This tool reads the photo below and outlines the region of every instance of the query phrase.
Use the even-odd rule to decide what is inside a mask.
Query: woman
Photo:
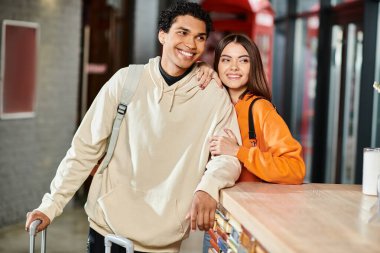
[[[229,129],[225,130],[230,137],[212,136],[210,143],[210,151],[212,155],[229,155],[236,156],[244,165],[239,181],[261,181],[285,184],[302,184],[305,174],[305,165],[301,155],[301,145],[292,136],[286,124],[271,103],[271,96],[258,47],[247,36],[239,34],[230,34],[221,40],[215,50],[214,68],[228,91],[237,113],[242,140],[242,146],[238,145],[235,137]],[[249,139],[248,126],[249,113],[253,114],[254,128],[256,135],[256,140]],[[258,97],[263,98],[254,103],[252,110],[248,113],[251,102]]]
[[[250,40],[247,36],[239,34],[230,34],[220,41],[215,50],[214,68],[223,84],[227,89],[237,114],[242,140],[241,147],[237,142],[236,138],[229,129],[224,129],[229,137],[213,136],[210,141],[210,151],[212,155],[229,155],[236,156],[241,162],[243,166],[239,181],[260,181],[283,184],[302,184],[305,174],[305,165],[301,155],[301,145],[292,136],[286,124],[271,103],[271,96],[259,51],[255,43]],[[253,115],[254,129],[257,138],[249,138],[249,114]],[[204,251],[206,253],[209,246],[209,236],[205,232]],[[250,104],[257,98],[261,98],[254,103],[250,111]]]

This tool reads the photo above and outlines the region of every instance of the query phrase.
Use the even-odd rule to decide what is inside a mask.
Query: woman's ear
[[[165,42],[166,33],[162,30],[160,30],[158,34],[159,43],[160,42],[163,46]]]

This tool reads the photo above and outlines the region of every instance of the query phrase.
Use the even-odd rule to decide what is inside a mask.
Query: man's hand
[[[35,210],[31,212],[28,212],[26,216],[27,217],[25,226],[25,230],[29,232],[29,228],[32,222],[36,220],[40,220],[42,221],[40,225],[37,228],[37,233],[45,229],[50,223],[51,222],[49,218],[43,213],[39,211]]]
[[[198,62],[197,64],[199,67],[197,74],[197,78],[199,86],[202,89],[206,88],[210,81],[213,79],[215,80],[220,88],[224,88],[223,87],[222,83],[216,71],[210,66],[207,63],[203,62]]]
[[[196,230],[196,226],[198,225],[199,230],[206,231],[213,227],[215,218],[215,212],[217,205],[216,200],[211,197],[208,193],[201,191],[197,191],[194,195],[190,214],[191,218],[191,230]]]

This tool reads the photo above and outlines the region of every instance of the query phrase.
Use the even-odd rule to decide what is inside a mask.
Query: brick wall
[[[56,171],[58,164],[65,154],[69,146],[76,127],[77,102],[79,83],[81,7],[81,0],[0,0],[0,21],[7,19],[34,22],[40,24],[40,38],[38,60],[37,98],[36,111],[36,117],[29,119],[7,120],[0,120],[0,227],[19,221],[23,221],[27,211],[37,207],[40,203],[43,193],[49,191],[49,184]]]

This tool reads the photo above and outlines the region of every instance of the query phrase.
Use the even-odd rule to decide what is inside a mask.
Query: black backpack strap
[[[253,100],[249,107],[248,113],[249,125],[249,138],[252,142],[256,142],[256,135],[254,125],[254,121],[253,117],[252,108],[254,104],[257,100],[264,99],[266,99],[262,97],[258,97],[254,99]]]

